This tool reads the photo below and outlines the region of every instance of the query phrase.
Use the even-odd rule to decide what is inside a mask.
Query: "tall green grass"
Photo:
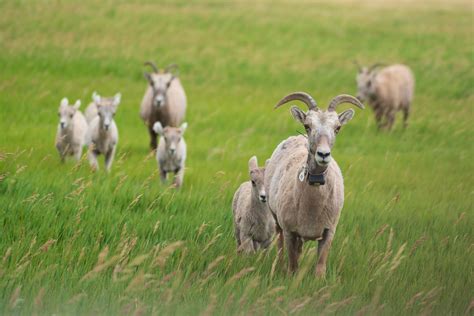
[[[292,314],[455,314],[472,313],[473,261],[473,66],[472,7],[467,3],[436,2],[407,4],[364,2],[235,2],[171,1],[158,3],[143,1],[0,1],[0,314]],[[378,133],[370,110],[357,111],[354,120],[341,131],[333,152],[345,176],[346,200],[330,256],[326,280],[314,278],[315,244],[306,243],[300,272],[291,278],[275,261],[275,248],[251,257],[236,256],[230,205],[235,188],[247,178],[246,163],[254,153],[262,160],[270,156],[277,143],[301,129],[286,109],[271,110],[277,99],[295,90],[309,91],[323,108],[336,93],[355,93],[355,58],[363,63],[402,62],[413,68],[418,84],[409,127],[404,131],[399,121],[391,133]],[[188,160],[184,186],[179,192],[160,184],[154,157],[149,155],[147,131],[138,116],[138,107],[146,87],[141,64],[151,58],[161,65],[178,62],[188,98]],[[94,90],[108,96],[120,90],[124,96],[116,117],[120,135],[118,151],[111,174],[91,172],[86,162],[61,164],[54,145],[59,100],[82,98],[84,109]]]

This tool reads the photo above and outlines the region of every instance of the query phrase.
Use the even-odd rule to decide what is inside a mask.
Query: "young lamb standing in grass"
[[[160,122],[155,122],[153,129],[156,134],[161,136],[160,138],[156,154],[158,165],[160,172],[160,177],[163,183],[165,183],[167,178],[167,173],[174,173],[174,186],[178,188],[182,186],[184,177],[186,154],[186,144],[183,136],[187,127],[187,122],[183,123],[179,128],[167,126],[168,127],[163,128]]]
[[[60,103],[58,115],[59,115],[60,121],[58,125],[55,144],[63,163],[65,160],[66,156],[70,155],[74,157],[78,162],[81,158],[83,147],[86,143],[86,135],[88,126],[86,120],[81,112],[78,110],[81,104],[80,100],[77,100],[74,105],[69,105],[68,98],[63,98]]]
[[[267,197],[264,184],[265,168],[258,168],[257,158],[253,156],[248,163],[250,177],[250,181],[243,182],[234,195],[232,205],[234,224],[234,230],[239,252],[252,253],[260,249],[265,249],[270,245],[275,229],[275,221],[267,206]]]
[[[118,141],[118,130],[114,120],[115,113],[120,102],[120,94],[118,94],[112,99],[107,99],[103,100],[100,96],[96,95],[94,100],[97,111],[97,115],[92,119],[89,126],[88,135],[89,150],[88,155],[90,164],[94,171],[99,169],[97,158],[98,155],[103,154],[105,157],[105,169],[109,172],[113,161]]]
[[[140,107],[140,116],[148,128],[150,139],[150,146],[153,151],[157,148],[157,135],[153,128],[156,121],[160,122],[162,126],[178,127],[184,119],[186,110],[187,102],[185,92],[179,79],[176,72],[177,66],[173,64],[160,71],[153,62],[147,62],[144,64],[152,67],[153,72],[144,74],[148,82],[147,88]]]
[[[340,95],[334,98],[330,103],[327,111],[320,110],[312,97],[304,92],[296,92],[285,97],[274,107],[276,108],[292,100],[302,100],[310,109],[306,113],[294,105],[290,110],[295,119],[303,125],[307,133],[307,137],[302,135],[290,137],[279,144],[273,153],[265,172],[265,185],[267,190],[270,211],[274,214],[277,221],[276,227],[279,238],[278,246],[280,259],[283,253],[283,246],[286,242],[289,260],[289,272],[296,272],[298,265],[298,259],[301,253],[303,242],[309,240],[318,240],[318,261],[316,267],[316,276],[321,277],[325,276],[328,255],[344,201],[344,186],[342,174],[337,163],[331,156],[331,151],[340,128],[351,120],[355,113],[351,108],[338,114],[335,107],[342,103],[350,103],[362,109],[363,105],[354,97],[347,95]]]
[[[397,111],[403,111],[404,126],[406,127],[414,92],[415,80],[412,72],[409,67],[399,64],[392,65],[381,69],[377,71],[378,63],[370,67],[359,67],[359,71],[356,78],[358,90],[357,98],[362,102],[367,102],[373,109],[375,113],[375,118],[379,129],[384,128],[391,129],[394,123]],[[381,121],[385,118],[385,122]]]

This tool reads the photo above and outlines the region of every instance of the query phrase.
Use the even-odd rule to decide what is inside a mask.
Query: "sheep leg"
[[[302,242],[301,240],[296,234],[292,233],[286,233],[285,231],[285,240],[287,247],[289,262],[289,271],[290,273],[294,273],[297,271],[298,267],[298,260],[301,252],[302,246]]]
[[[395,120],[395,111],[392,110],[387,112],[386,117],[387,122],[386,123],[387,130],[391,130]]]
[[[403,109],[403,121],[404,127],[405,129],[408,125],[408,121],[407,123],[409,117],[410,111],[410,110],[409,106],[408,106]]]
[[[277,235],[278,235],[277,247],[278,251],[278,258],[280,265],[281,266],[284,260],[283,252],[284,242],[284,237],[283,232],[281,228],[277,223],[275,226]]]
[[[93,171],[95,171],[99,169],[99,167],[97,159],[97,154],[93,148],[94,146],[93,144],[89,147],[88,156],[89,162],[91,167]]]
[[[150,146],[152,150],[156,150],[157,146],[157,135],[153,129],[153,122],[152,124],[148,126],[149,133],[150,137]]]
[[[110,171],[114,158],[116,149],[115,145],[113,148],[106,153],[105,158],[105,165],[107,172],[111,172]]]
[[[316,277],[321,278],[325,277],[326,271],[326,265],[329,252],[332,243],[333,235],[334,235],[329,229],[325,229],[323,233],[323,237],[322,238],[318,243],[318,261],[316,267]]]
[[[239,248],[241,244],[240,235],[240,229],[237,223],[234,223],[234,233],[237,243],[237,248]]]
[[[161,181],[163,184],[166,183],[167,177],[167,172],[165,170],[161,169],[160,170],[160,177]]]
[[[381,110],[380,108],[375,111],[375,118],[378,129],[381,129],[383,126],[382,122],[382,118],[384,113],[382,109]]]
[[[80,145],[76,147],[74,151],[74,157],[77,162],[79,162],[81,160],[82,152],[82,146]]]
[[[184,167],[185,166],[181,167],[179,171],[175,174],[174,180],[174,184],[176,188],[180,188],[182,186],[184,175]]]

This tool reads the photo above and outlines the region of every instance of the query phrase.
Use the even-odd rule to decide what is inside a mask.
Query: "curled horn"
[[[333,98],[330,103],[328,107],[328,111],[335,111],[337,106],[342,103],[349,103],[354,105],[360,108],[360,109],[364,109],[365,108],[363,104],[356,98],[350,95],[345,94],[341,94]]]
[[[373,71],[374,70],[378,67],[385,66],[385,64],[381,63],[377,63],[373,64],[373,65],[369,67],[369,72]]]
[[[353,60],[353,62],[356,66],[357,67],[359,72],[362,71],[362,66],[357,60]]]
[[[165,69],[166,70],[164,71],[169,73],[175,71],[175,77],[177,74],[179,69],[178,65],[173,63],[173,64],[168,65]]]
[[[152,67],[153,71],[156,73],[160,72],[159,71],[155,63],[151,61],[148,61],[144,63],[144,66],[148,66]]]
[[[316,101],[308,94],[304,92],[295,92],[286,96],[278,102],[278,104],[273,108],[275,109],[288,102],[294,100],[298,100],[303,102],[307,105],[309,110],[313,110],[316,111],[318,110]]]

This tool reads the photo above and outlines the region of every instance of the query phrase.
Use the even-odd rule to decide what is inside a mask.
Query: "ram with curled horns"
[[[319,109],[315,100],[308,94],[301,91],[287,95],[274,108],[293,100],[303,101],[309,108],[308,113],[295,106],[291,107],[291,112],[294,118],[304,126],[307,136],[302,135],[289,137],[278,145],[274,151],[266,168],[265,177],[265,184],[270,209],[276,220],[277,225],[279,255],[282,259],[284,243],[288,252],[289,264],[289,272],[295,272],[298,267],[298,259],[302,251],[303,242],[309,240],[318,240],[318,258],[316,266],[316,276],[321,277],[325,276],[327,259],[335,233],[344,200],[344,184],[340,168],[333,158],[331,153],[336,137],[342,126],[348,123],[354,115],[354,110],[349,109],[337,114],[336,107],[342,103],[349,103],[363,109],[364,107],[355,97],[348,95],[339,95],[331,101],[326,111]]]
[[[147,88],[140,107],[140,116],[147,127],[150,137],[150,146],[153,151],[157,146],[157,134],[153,129],[154,123],[159,122],[164,127],[179,127],[185,117],[187,104],[187,100],[185,92],[178,76],[178,66],[174,64],[168,66],[162,70],[158,69],[155,63],[149,61],[144,64],[152,68],[152,72],[145,72],[144,75],[148,83]]]

